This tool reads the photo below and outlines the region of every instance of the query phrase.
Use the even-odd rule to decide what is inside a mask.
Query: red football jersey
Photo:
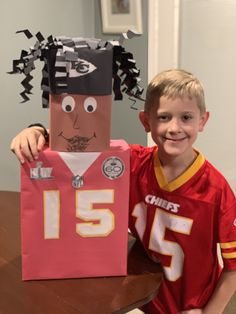
[[[127,243],[129,192],[129,174],[130,150],[128,144],[122,140],[112,140],[108,150],[101,152],[85,152],[81,153],[65,152],[59,152],[48,149],[43,150],[36,161],[22,165],[21,172],[21,228],[22,250],[22,276],[24,280],[38,279],[69,278],[104,276],[118,276],[127,274]]]
[[[220,246],[225,270],[236,270],[236,203],[235,196],[225,179],[200,153],[194,162],[181,176],[169,183],[165,179],[155,147],[148,148],[133,144],[131,158],[131,182],[130,205],[130,229],[135,236],[139,238],[148,254],[153,260],[161,262],[165,276],[157,297],[145,307],[145,313],[176,314],[178,311],[204,307],[211,296],[217,283],[221,270],[217,256],[217,242]]]

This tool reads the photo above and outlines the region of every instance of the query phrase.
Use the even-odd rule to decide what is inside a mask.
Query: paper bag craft
[[[22,272],[23,280],[57,278],[70,278],[127,275],[127,251],[129,183],[129,147],[123,140],[113,140],[108,150],[101,152],[73,153],[52,151],[48,148],[41,152],[37,161],[22,165],[21,174],[21,228],[22,250]]]
[[[37,161],[23,165],[21,173],[21,220],[22,242],[22,267],[24,280],[126,275],[127,259],[128,211],[129,195],[129,146],[123,141],[110,141],[110,130],[112,89],[116,100],[121,100],[123,91],[133,99],[141,99],[142,90],[139,86],[139,71],[136,67],[132,54],[126,51],[121,45],[124,39],[134,37],[134,32],[128,32],[120,37],[119,41],[105,41],[94,39],[59,37],[55,38],[51,36],[45,41],[40,32],[36,34],[37,42],[29,52],[22,51],[20,59],[13,61],[13,73],[21,73],[26,76],[22,83],[24,90],[21,95],[26,102],[33,86],[29,83],[32,79],[31,72],[34,68],[34,62],[38,59],[44,62],[42,83],[43,95],[43,107],[50,107],[50,147],[41,152]],[[28,30],[23,30],[27,37],[33,37]]]
[[[30,99],[27,95],[31,94],[32,87],[30,83],[32,79],[31,73],[35,66],[35,62],[38,58],[44,63],[41,87],[43,91],[42,99],[43,107],[50,107],[50,149],[58,151],[78,152],[101,151],[109,148],[112,95],[112,89],[116,100],[122,100],[122,93],[126,93],[134,99],[141,99],[142,89],[139,85],[139,71],[136,67],[132,54],[126,51],[122,45],[124,40],[138,35],[131,31],[120,36],[119,40],[107,41],[96,39],[60,37],[48,37],[47,42],[40,32],[36,34],[37,42],[29,52],[23,50],[20,59],[13,61],[13,73],[21,73],[26,76],[22,83],[24,90],[21,94],[24,102]],[[27,37],[31,38],[32,34],[27,30],[23,30]]]

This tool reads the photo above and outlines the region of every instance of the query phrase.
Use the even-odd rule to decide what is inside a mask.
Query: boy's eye
[[[63,111],[64,111],[68,113],[72,112],[74,110],[75,106],[75,101],[73,97],[71,96],[68,96],[64,97],[62,101],[62,106],[61,104]]]
[[[184,115],[182,117],[183,122],[184,121],[188,121],[192,119],[192,116],[188,114]]]
[[[170,119],[171,118],[167,115],[158,115],[158,117],[157,117],[159,121],[166,122],[164,121],[169,121]]]
[[[90,113],[94,112],[97,108],[97,103],[96,99],[92,97],[89,97],[85,99],[84,104],[84,108],[86,112]]]

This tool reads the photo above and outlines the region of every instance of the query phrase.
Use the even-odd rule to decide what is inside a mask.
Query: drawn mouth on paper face
[[[70,138],[66,138],[63,134],[63,130],[58,136],[60,136],[67,141],[67,151],[74,152],[78,152],[85,151],[89,145],[90,140],[94,138],[96,138],[96,133],[94,132],[93,136],[89,137],[85,137],[79,136],[77,135]]]

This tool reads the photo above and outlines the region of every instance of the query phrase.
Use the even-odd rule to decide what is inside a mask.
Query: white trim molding
[[[179,35],[179,20],[180,0],[148,0],[148,82],[159,72],[166,69],[178,67]],[[148,135],[148,146],[153,145],[153,142],[150,135]]]

